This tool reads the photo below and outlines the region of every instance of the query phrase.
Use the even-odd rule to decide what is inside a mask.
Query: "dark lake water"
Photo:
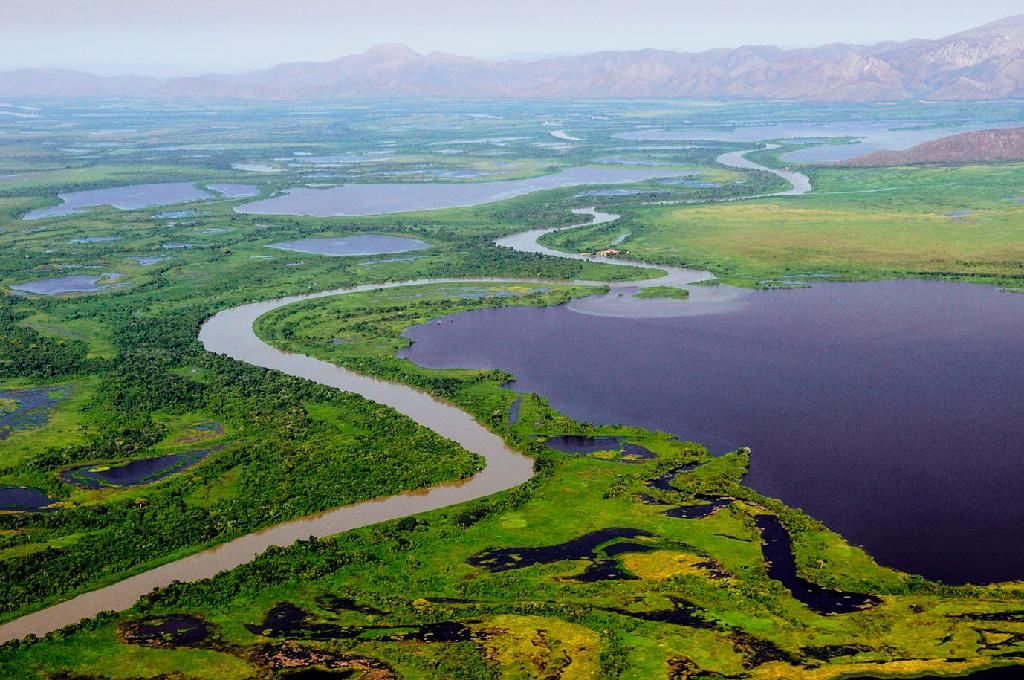
[[[47,424],[49,417],[49,413],[68,393],[68,388],[62,387],[43,387],[39,388],[8,390],[0,390],[0,400],[14,402],[13,408],[4,409],[0,407],[0,441],[6,439],[13,433],[21,430],[38,428]]]
[[[71,468],[62,475],[63,479],[69,483],[88,489],[99,489],[108,486],[128,486],[151,483],[175,473],[183,471],[203,460],[214,449],[206,449],[180,454],[174,454],[138,460],[119,465],[88,465]]]
[[[40,510],[55,502],[40,490],[29,487],[22,487],[0,486],[0,511],[25,511]]]
[[[424,366],[505,368],[518,376],[517,390],[542,393],[561,411],[579,420],[640,425],[704,443],[717,453],[748,445],[754,450],[747,483],[759,491],[802,508],[874,555],[881,563],[951,582],[987,582],[1024,578],[1024,389],[1024,296],[1001,293],[991,287],[921,281],[819,284],[809,289],[755,293],[741,311],[716,315],[662,319],[624,319],[579,315],[565,308],[508,308],[461,313],[453,323],[420,325],[408,333],[417,343],[403,353]]]

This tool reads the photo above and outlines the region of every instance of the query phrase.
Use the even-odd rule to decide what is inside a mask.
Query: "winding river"
[[[40,636],[104,612],[126,610],[147,593],[175,582],[196,582],[249,562],[272,546],[284,547],[311,537],[319,538],[480,498],[520,485],[532,477],[532,460],[508,447],[503,440],[456,406],[409,386],[368,377],[312,357],[280,351],[260,339],[252,328],[256,320],[268,312],[297,302],[381,289],[441,283],[521,282],[525,279],[449,278],[366,285],[252,303],[219,312],[204,323],[198,336],[205,349],[234,359],[351,392],[390,407],[483,458],[487,467],[467,480],[354,504],[270,527],[161,566],[0,625],[0,643],[33,634]],[[637,282],[612,284],[610,294],[576,301],[582,311],[601,315],[668,316],[725,311],[742,302],[743,292],[726,286],[690,288],[692,298],[680,305],[678,300],[632,299],[631,293],[647,285],[688,285],[713,277],[709,272],[657,266],[648,263],[564,253],[542,247],[536,240],[555,229],[529,231],[496,241],[501,246],[558,257],[634,266],[668,272],[666,277]],[[719,162],[730,167],[769,172],[788,180],[794,187],[780,195],[798,195],[812,190],[808,178],[798,173],[767,168],[746,159],[743,151],[721,155]],[[592,218],[578,227],[609,222],[618,216],[589,209],[573,211]],[[607,285],[599,282],[577,281],[582,284]]]

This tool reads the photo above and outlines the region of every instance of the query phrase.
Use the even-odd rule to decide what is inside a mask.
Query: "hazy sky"
[[[443,51],[482,57],[530,56],[651,47],[692,51],[718,47],[771,43],[789,47],[811,46],[829,42],[873,42],[945,35],[1024,11],[1021,0],[777,0],[773,3],[762,0],[505,0],[167,0],[0,0],[0,70],[31,66],[77,67],[107,73],[181,74],[217,70],[236,71],[288,61],[333,59],[384,42],[404,42],[420,52]]]

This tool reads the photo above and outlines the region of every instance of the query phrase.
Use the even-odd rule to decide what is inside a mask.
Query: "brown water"
[[[220,312],[203,325],[199,337],[205,348],[254,365],[277,370],[343,390],[354,392],[378,403],[387,405],[485,459],[487,468],[470,479],[425,490],[368,501],[271,527],[148,571],[104,588],[90,592],[0,626],[0,642],[21,638],[30,634],[42,635],[107,610],[129,609],[141,596],[175,581],[190,582],[210,577],[250,561],[272,546],[286,546],[311,537],[325,537],[362,527],[468,501],[515,487],[532,477],[532,460],[513,450],[498,437],[455,406],[410,387],[363,376],[322,360],[277,350],[258,338],[252,328],[257,318],[277,308],[300,301],[391,287],[467,281],[463,278],[356,287],[249,304]]]

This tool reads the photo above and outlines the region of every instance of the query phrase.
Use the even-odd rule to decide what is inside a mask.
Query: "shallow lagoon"
[[[118,241],[123,238],[119,236],[98,236],[94,237],[87,237],[72,239],[70,242],[74,244],[90,244],[108,242]]]
[[[1024,469],[1019,464],[1024,438],[1024,336],[1024,299],[985,286],[915,281],[852,284],[820,284],[808,289],[753,293],[739,310],[716,315],[659,319],[606,318],[574,313],[570,308],[508,308],[462,313],[457,323],[420,326],[407,333],[417,342],[402,354],[428,367],[504,368],[518,376],[517,390],[542,393],[561,411],[581,421],[635,424],[703,442],[718,453],[747,445],[753,449],[749,485],[803,509],[873,554],[880,562],[951,582],[990,582],[1024,577],[1024,497]]]
[[[207,449],[179,454],[174,454],[142,459],[119,465],[86,465],[69,469],[62,476],[66,482],[87,489],[98,489],[109,487],[133,486],[152,483],[171,475],[185,470],[199,463],[209,455],[213,449]]]
[[[210,199],[213,195],[197,188],[190,182],[172,183],[140,184],[102,189],[65,193],[58,196],[64,201],[61,205],[30,211],[22,219],[31,220],[67,215],[80,212],[86,208],[107,205],[123,210],[133,210],[161,205],[167,205]]]
[[[423,241],[411,238],[370,234],[366,235],[332,238],[312,238],[272,244],[268,247],[297,252],[338,257],[345,256],[358,256],[399,253],[430,248],[429,244]]]
[[[56,501],[38,489],[27,487],[0,486],[0,511],[37,511],[42,510]]]
[[[75,275],[42,279],[9,286],[12,290],[39,295],[53,295],[80,292],[98,292],[114,287],[113,283],[123,276],[121,274],[112,272],[99,275]]]
[[[846,123],[812,124],[753,125],[730,128],[686,127],[668,129],[658,128],[636,130],[614,135],[619,139],[646,141],[707,140],[738,142],[757,142],[775,139],[807,140],[828,137],[852,137],[861,139],[860,143],[818,146],[787,153],[782,158],[787,161],[804,162],[840,161],[881,150],[901,150],[956,133],[980,129],[1005,127],[1009,124],[981,122],[970,126],[930,127],[925,126],[903,127],[895,123],[890,124]]]
[[[242,205],[234,209],[241,213],[322,216],[354,216],[416,211],[478,205],[525,195],[536,191],[582,185],[634,183],[651,179],[691,174],[685,171],[604,167],[574,167],[552,174],[528,179],[472,183],[350,184],[326,189],[294,188],[279,196]]]

